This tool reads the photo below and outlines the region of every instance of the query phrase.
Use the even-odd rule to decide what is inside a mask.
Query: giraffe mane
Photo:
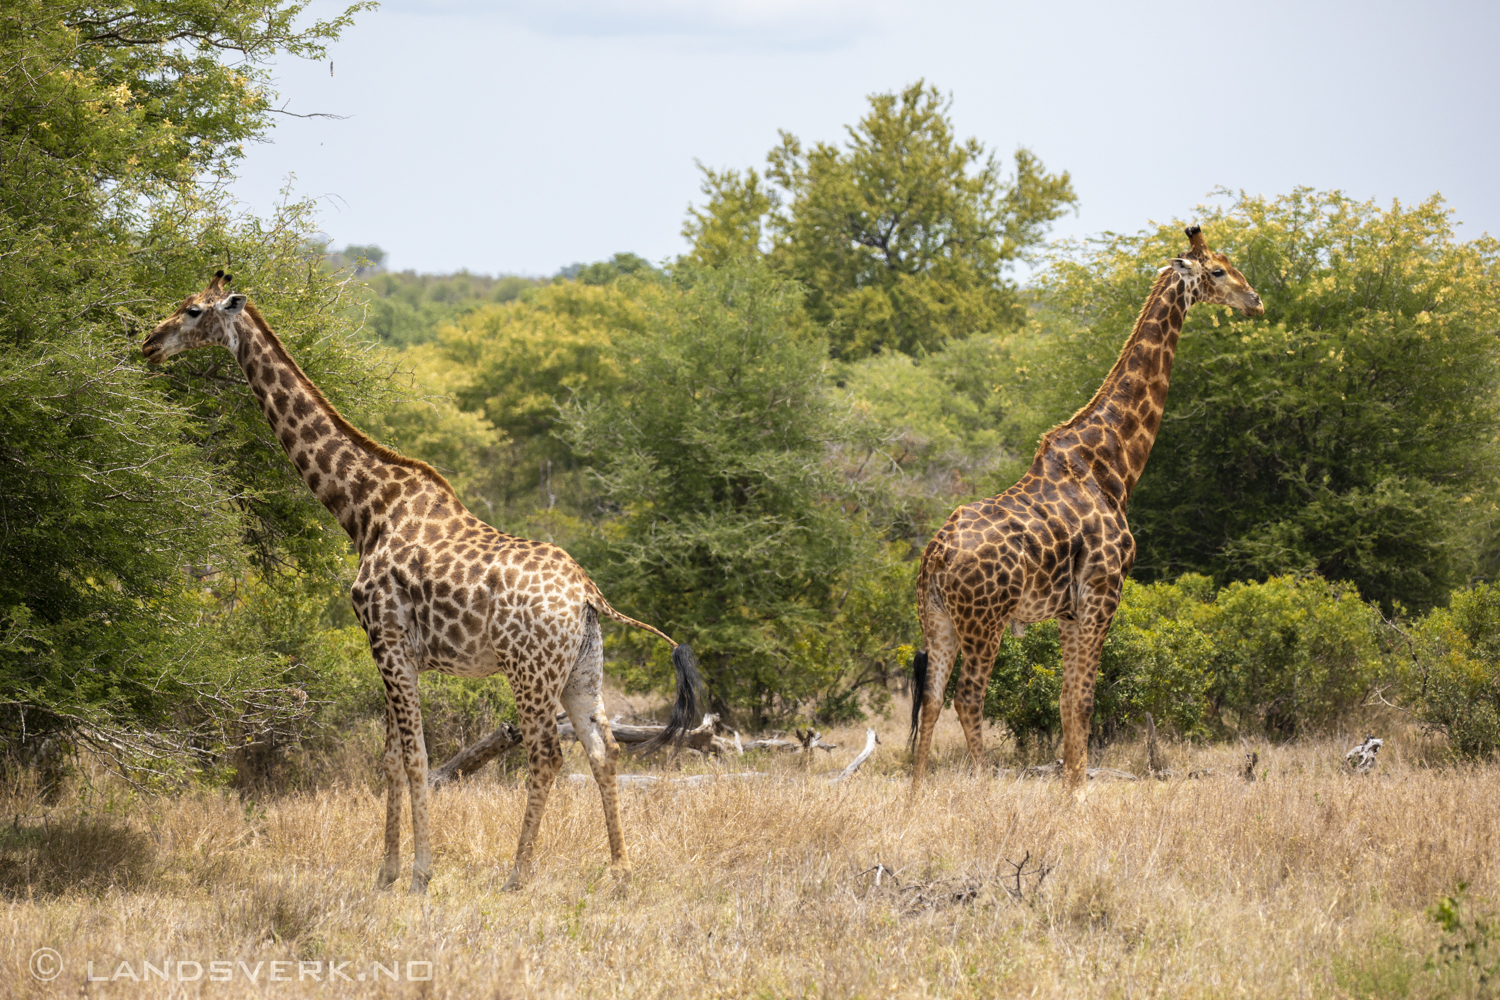
[[[404,455],[374,440],[347,420],[303,371],[253,303],[247,302],[244,310],[264,336],[277,358],[293,372],[294,376],[335,425],[357,446],[374,456],[389,463],[409,468],[430,478],[456,498],[456,492],[443,475],[427,463]]]
[[[1151,290],[1141,308],[1130,335],[1122,348],[1116,363],[1109,371],[1091,399],[1081,407],[1068,419],[1052,427],[1041,435],[1034,457],[1034,462],[1047,449],[1056,435],[1075,426],[1083,419],[1091,415],[1102,400],[1112,392],[1118,379],[1120,365],[1139,335],[1147,312],[1155,303],[1171,282],[1180,281],[1173,269],[1169,266],[1159,272]]]

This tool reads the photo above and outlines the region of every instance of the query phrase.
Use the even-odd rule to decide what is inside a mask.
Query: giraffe
[[[191,348],[220,346],[234,354],[274,433],[306,484],[349,535],[360,557],[351,597],[387,693],[384,764],[387,782],[385,852],[376,887],[387,888],[399,878],[403,783],[411,799],[414,858],[411,892],[424,893],[431,876],[428,768],[418,697],[418,674],[426,669],[469,678],[505,673],[515,696],[529,769],[527,802],[514,864],[504,888],[517,889],[530,872],[535,838],[562,756],[553,712],[559,700],[574,725],[601,794],[613,872],[623,879],[630,871],[621,826],[615,766],[619,750],[606,718],[601,697],[602,667],[600,615],[650,632],[671,644],[678,686],[671,718],[657,745],[678,740],[694,718],[701,683],[691,648],[613,609],[584,570],[559,547],[501,533],[468,513],[445,478],[429,466],[378,444],[347,422],[303,372],[246,295],[228,290],[233,277],[219,270],[203,292],[191,295],[145,339],[142,350],[153,365]]]
[[[1086,742],[1100,653],[1136,550],[1125,516],[1129,495],[1145,468],[1162,417],[1175,350],[1186,310],[1196,302],[1230,305],[1248,316],[1264,315],[1262,300],[1224,255],[1210,249],[1198,225],[1186,229],[1190,250],[1162,267],[1121,354],[1092,399],[1065,422],[1043,434],[1028,472],[1005,493],[958,507],[924,550],[917,583],[918,610],[925,646],[915,657],[911,737],[915,758],[912,791],[919,789],[950,672],[958,653],[964,654],[955,703],[974,768],[983,764],[981,713],[984,695],[1007,625],[1019,635],[1025,624],[1058,618],[1064,673],[1060,697],[1066,787],[1081,798],[1086,777]]]

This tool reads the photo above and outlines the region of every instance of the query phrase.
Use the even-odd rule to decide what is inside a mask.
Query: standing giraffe
[[[963,653],[961,674],[954,702],[975,768],[983,764],[981,714],[984,696],[1005,629],[1058,618],[1064,671],[1060,700],[1066,786],[1080,795],[1085,781],[1086,743],[1100,653],[1136,550],[1125,516],[1129,495],[1145,468],[1162,417],[1175,350],[1186,310],[1196,302],[1231,305],[1250,317],[1264,315],[1262,300],[1224,255],[1209,249],[1198,225],[1186,229],[1191,249],[1162,268],[1117,361],[1092,399],[1068,420],[1042,435],[1032,465],[1019,482],[1000,495],[957,508],[924,551],[917,584],[919,615],[926,648],[914,659],[912,729],[915,757],[912,791],[920,786],[950,671],[959,652]]]
[[[673,644],[678,700],[658,745],[678,739],[695,716],[700,680],[691,650],[658,630],[614,611],[582,568],[558,547],[507,535],[478,520],[463,507],[448,482],[432,468],[378,444],[346,421],[301,370],[245,294],[229,293],[231,278],[219,270],[204,292],[190,296],[146,338],[142,349],[148,361],[159,364],[185,349],[218,345],[234,354],[274,433],[307,485],[350,536],[360,558],[351,597],[385,687],[387,807],[384,862],[376,885],[387,888],[399,877],[403,778],[411,797],[414,857],[411,891],[424,892],[431,875],[428,766],[418,699],[418,674],[425,670],[476,678],[504,672],[515,696],[529,765],[528,796],[515,862],[504,888],[517,888],[529,870],[535,838],[562,756],[553,712],[559,700],[574,725],[601,793],[613,868],[619,876],[629,872],[620,820],[615,764],[619,752],[601,700],[602,654],[599,614],[648,631]]]

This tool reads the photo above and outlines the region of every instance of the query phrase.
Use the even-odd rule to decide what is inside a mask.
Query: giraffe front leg
[[[414,711],[409,732],[403,731],[403,758],[411,802],[414,848],[414,864],[410,891],[415,894],[425,894],[431,878],[432,868],[432,855],[430,837],[430,800],[431,790],[428,784],[428,760],[420,711]],[[413,685],[414,705],[415,701],[415,685]]]
[[[400,859],[402,803],[405,784],[402,765],[400,743],[395,724],[393,710],[388,702],[386,710],[386,739],[382,762],[386,778],[386,797],[385,852],[382,866],[376,881],[376,889],[386,889],[398,879],[400,870]]]
[[[524,700],[528,707],[521,711],[521,724],[528,762],[528,789],[527,802],[512,873],[502,887],[502,891],[518,890],[531,872],[534,846],[551,788],[562,765],[562,754],[555,724],[544,709],[533,708],[523,692],[517,692],[518,706]],[[550,704],[552,699],[544,699],[538,704]]]
[[[404,634],[389,634],[383,631],[372,639],[372,648],[387,691],[388,730],[385,761],[388,784],[388,803],[386,836],[387,854],[381,877],[383,884],[389,885],[398,877],[400,864],[400,794],[403,783],[410,795],[414,849],[414,861],[411,892],[424,894],[431,877],[430,816],[429,808],[430,790],[427,784],[427,759],[420,708],[416,665],[406,646]]]

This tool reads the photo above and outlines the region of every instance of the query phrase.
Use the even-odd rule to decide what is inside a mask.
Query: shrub
[[[1208,577],[1188,574],[1171,583],[1140,584],[1126,580],[1121,603],[1102,651],[1096,686],[1092,736],[1103,740],[1142,722],[1147,711],[1161,724],[1185,735],[1206,733],[1211,721],[1220,729],[1252,729],[1286,736],[1330,726],[1364,699],[1386,661],[1379,634],[1379,611],[1360,600],[1353,588],[1316,579],[1275,578],[1256,584],[1235,584],[1215,593]],[[1023,639],[1005,638],[986,697],[984,716],[1004,722],[1018,741],[1054,737],[1059,727],[1058,704],[1062,668],[1057,624],[1048,621],[1029,628]]]
[[[1416,624],[1410,633],[1413,673],[1408,685],[1414,690],[1418,717],[1430,731],[1446,736],[1455,755],[1470,759],[1487,757],[1500,747],[1500,586],[1482,585],[1453,593],[1449,607],[1436,609]]]

